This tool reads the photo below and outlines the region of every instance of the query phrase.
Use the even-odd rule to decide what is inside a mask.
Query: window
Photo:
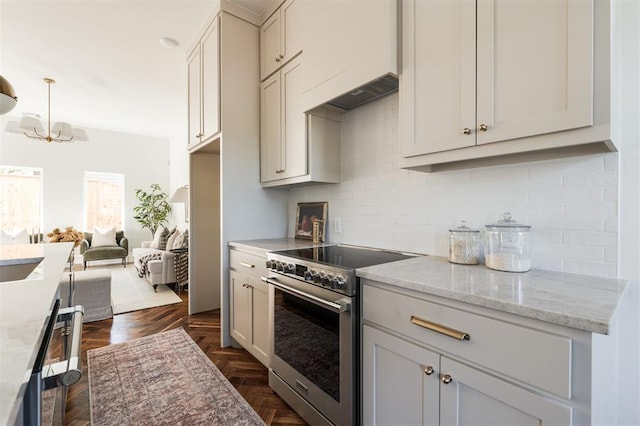
[[[26,229],[30,233],[37,232],[42,226],[42,201],[43,197],[42,184],[42,168],[36,168],[5,166],[0,167],[0,228],[8,231]]]
[[[116,228],[116,230],[124,230],[123,226],[124,222],[124,175],[113,173],[85,172],[84,183],[85,195],[84,199],[85,221],[85,229],[90,231],[97,227],[103,229]]]

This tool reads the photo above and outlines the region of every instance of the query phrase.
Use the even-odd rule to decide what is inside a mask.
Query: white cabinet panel
[[[441,360],[441,391],[440,395],[441,407],[440,422],[444,425],[514,425],[525,426],[568,425],[572,424],[572,410],[570,406],[554,400],[540,396],[534,393],[513,385],[505,381],[443,356]],[[451,379],[442,379],[446,377]]]
[[[288,0],[270,17],[264,22],[260,29],[260,68],[261,80],[264,80],[302,51],[304,36],[303,37],[305,23],[302,11],[304,0]]]

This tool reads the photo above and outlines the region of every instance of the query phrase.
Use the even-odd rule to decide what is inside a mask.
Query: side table
[[[174,264],[176,279],[176,291],[181,292],[184,287],[188,286],[189,277],[188,272],[188,251],[187,247],[182,249],[176,249],[170,250],[174,255]]]

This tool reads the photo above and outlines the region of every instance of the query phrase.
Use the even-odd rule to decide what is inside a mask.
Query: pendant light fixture
[[[12,110],[15,106],[17,102],[17,97],[12,86],[5,78],[0,75],[0,115],[5,114]]]
[[[43,140],[49,142],[59,142],[84,141],[88,140],[87,134],[83,129],[73,128],[69,123],[61,122],[57,122],[51,125],[50,111],[51,107],[51,84],[55,84],[55,80],[48,78],[43,78],[47,86],[47,125],[46,132],[39,118],[39,115],[24,113],[20,122],[12,121],[8,122],[5,131],[16,133],[21,133],[32,139]]]

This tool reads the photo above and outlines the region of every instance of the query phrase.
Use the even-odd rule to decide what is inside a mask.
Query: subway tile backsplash
[[[292,236],[297,202],[329,201],[328,241],[446,256],[448,252],[448,229],[458,226],[460,219],[479,229],[501,218],[504,212],[509,211],[515,220],[532,226],[533,266],[537,268],[615,278],[617,271],[617,153],[429,174],[399,169],[397,161],[400,155],[398,117],[398,95],[394,94],[351,111],[343,115],[341,150],[342,183],[292,189],[290,197],[290,236]],[[334,233],[333,220],[339,217],[342,222],[342,233]]]

